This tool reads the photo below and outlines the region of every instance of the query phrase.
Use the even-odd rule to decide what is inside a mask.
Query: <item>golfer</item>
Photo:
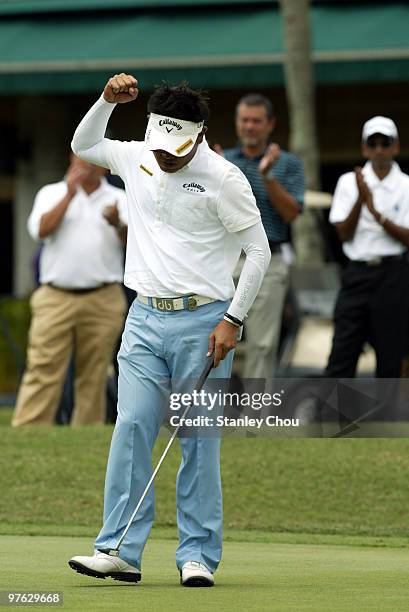
[[[214,366],[210,378],[230,378],[234,347],[244,318],[255,298],[270,260],[270,249],[249,183],[238,168],[211,150],[205,140],[209,110],[204,95],[184,85],[173,87],[163,85],[156,89],[148,101],[149,118],[144,141],[120,142],[104,138],[109,118],[117,103],[133,102],[138,96],[137,81],[133,76],[121,73],[109,79],[103,93],[78,126],[72,142],[72,150],[81,158],[109,169],[123,179],[127,193],[129,213],[125,284],[138,294],[129,312],[118,357],[119,369],[118,417],[112,439],[106,475],[103,526],[95,542],[94,556],[74,556],[69,563],[78,572],[92,576],[136,582],[140,580],[142,553],[154,520],[154,494],[151,488],[120,548],[119,558],[106,553],[117,543],[152,473],[152,450],[165,414],[170,393],[183,391],[184,383],[195,379],[202,370],[207,355],[214,354]],[[220,436],[205,435],[180,437],[182,459],[177,478],[177,519],[179,534],[176,562],[184,586],[212,586],[222,551],[222,504],[220,470]],[[247,255],[236,291],[231,276],[242,249]]]

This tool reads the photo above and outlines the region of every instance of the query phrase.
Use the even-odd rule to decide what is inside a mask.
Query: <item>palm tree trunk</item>
[[[311,41],[309,17],[310,0],[280,0],[283,22],[284,44],[286,52],[284,66],[286,82],[286,91],[289,108],[290,126],[290,149],[295,153],[300,156],[304,164],[307,188],[316,190],[320,189],[319,172],[319,158],[316,129],[313,66],[311,55]]]
[[[309,12],[310,0],[279,0],[282,14],[285,55],[284,67],[286,84],[286,93],[289,110],[290,128],[289,148],[300,157],[304,165],[307,189],[320,190],[319,154],[315,113],[315,97]],[[297,220],[294,226],[294,231],[297,255],[298,263],[318,263],[323,261],[322,242],[316,216],[313,211],[306,211]]]

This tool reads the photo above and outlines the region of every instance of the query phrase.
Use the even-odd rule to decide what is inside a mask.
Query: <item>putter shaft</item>
[[[192,400],[187,406],[167,445],[141,496],[135,509],[126,526],[124,531],[115,548],[109,550],[108,554],[112,556],[119,556],[119,549],[131,526],[137,513],[139,510],[156,476],[178,432],[184,419],[192,405]],[[207,357],[206,364],[200,376],[195,385],[195,390],[200,391],[204,384],[213,366],[214,357],[212,356]]]

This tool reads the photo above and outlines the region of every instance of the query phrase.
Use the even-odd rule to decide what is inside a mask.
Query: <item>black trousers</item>
[[[337,299],[334,315],[335,328],[332,347],[325,375],[332,378],[350,378],[354,377],[358,360],[365,342],[369,341],[375,350],[377,363],[376,374],[378,378],[400,378],[402,360],[407,344],[409,316],[409,265],[406,257],[398,258],[386,259],[379,265],[373,266],[351,261],[343,271],[341,289]]]

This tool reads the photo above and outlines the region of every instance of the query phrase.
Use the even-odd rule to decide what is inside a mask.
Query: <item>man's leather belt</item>
[[[100,285],[94,287],[82,288],[66,288],[60,287],[52,283],[47,283],[47,286],[51,287],[57,290],[69,293],[78,294],[84,294],[92,292],[117,283],[104,283]]]
[[[363,266],[372,267],[376,267],[389,262],[397,261],[401,260],[405,258],[407,253],[405,252],[400,254],[375,257],[369,260],[350,260],[350,263]]]
[[[162,312],[170,312],[184,310],[184,309],[192,311],[203,305],[217,301],[215,299],[197,295],[189,295],[178,298],[167,298],[143,296],[138,294],[137,299],[142,303],[150,306]]]

